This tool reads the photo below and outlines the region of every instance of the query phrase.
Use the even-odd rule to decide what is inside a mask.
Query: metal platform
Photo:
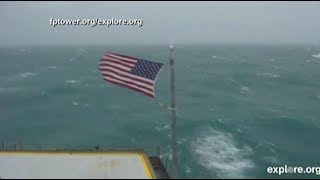
[[[73,179],[106,178],[111,179],[115,178],[116,179],[120,178],[133,179],[139,178],[144,179],[169,178],[167,173],[158,157],[152,157],[151,159],[142,151],[99,151],[95,152],[93,151],[83,152],[75,151],[77,152],[57,151],[0,151],[0,178],[5,179],[14,178],[54,178],[58,179],[62,178]]]

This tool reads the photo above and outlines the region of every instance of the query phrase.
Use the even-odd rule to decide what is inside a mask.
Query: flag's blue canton
[[[136,65],[132,68],[131,73],[133,74],[147,78],[153,80],[155,80],[156,75],[163,65],[162,63],[157,63],[144,60],[137,59],[138,63],[137,61]]]

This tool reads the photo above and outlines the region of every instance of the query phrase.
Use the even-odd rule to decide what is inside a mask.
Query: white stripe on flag
[[[119,62],[127,65],[132,67],[135,66],[136,63],[125,61],[124,61],[114,58],[106,56],[105,56],[101,59],[106,60],[111,60]]]
[[[116,67],[120,68],[126,71],[131,71],[131,68],[124,66],[120,64],[118,64],[108,61],[104,61],[100,62],[100,64],[109,65],[109,64]]]
[[[123,60],[128,61],[135,63],[138,61],[133,59],[123,57],[109,53],[108,53],[104,55],[109,55],[109,56]]]
[[[139,85],[147,88],[153,89],[153,85],[146,84],[140,81],[138,81],[133,79],[120,76],[112,72],[104,72],[100,74],[105,75],[111,75],[119,79],[124,81],[128,81]]]
[[[106,70],[106,71],[103,72],[107,72],[107,70],[111,70],[112,70],[120,74],[121,74],[131,77],[139,79],[143,81],[144,81],[154,84],[154,81],[150,80],[151,79],[144,78],[140,76],[137,76],[127,72],[116,69],[110,66],[105,66],[107,67],[100,67],[101,70]]]
[[[125,83],[125,82],[118,80],[115,79],[111,77],[105,76],[103,76],[104,79],[116,82],[122,84],[126,85],[126,86],[135,88],[140,90],[148,94],[150,94],[154,95],[154,93],[147,90],[139,87],[135,85]]]

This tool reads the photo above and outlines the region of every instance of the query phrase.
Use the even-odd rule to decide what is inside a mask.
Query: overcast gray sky
[[[213,2],[136,2],[82,2],[0,2],[0,45],[33,45],[52,44],[56,45],[73,44],[152,44],[185,43],[316,43],[320,42],[320,2]],[[94,18],[107,19],[112,18],[143,19],[143,27],[133,26],[94,26],[58,26],[54,27],[49,24],[49,18],[72,19],[89,19]]]

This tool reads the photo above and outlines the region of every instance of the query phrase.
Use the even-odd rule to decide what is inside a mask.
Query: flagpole
[[[172,118],[171,127],[172,145],[172,150],[173,168],[173,178],[178,178],[178,166],[177,149],[176,130],[176,107],[175,88],[175,74],[173,56],[174,46],[172,45],[170,45],[170,54],[169,58],[171,73],[171,104]]]

